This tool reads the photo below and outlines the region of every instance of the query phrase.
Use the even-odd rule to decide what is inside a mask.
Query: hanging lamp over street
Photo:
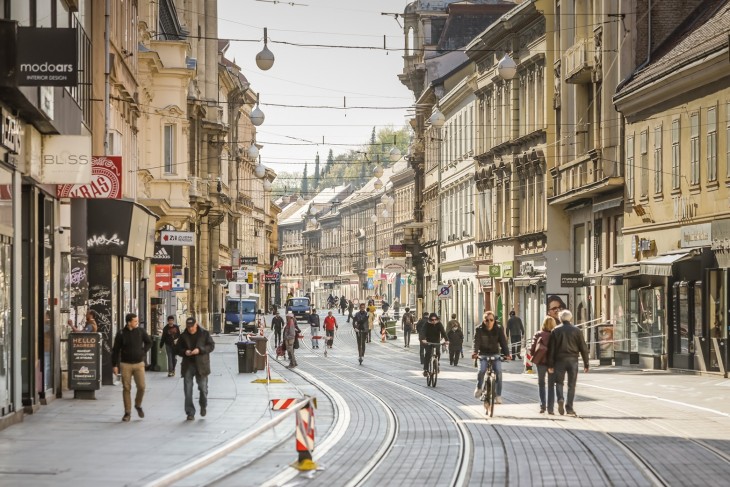
[[[257,92],[257,98],[256,105],[251,112],[250,117],[252,124],[257,127],[263,124],[265,119],[265,115],[259,106],[259,95]]]
[[[260,69],[265,71],[270,69],[273,65],[275,59],[273,53],[269,50],[267,45],[268,41],[268,37],[267,28],[264,28],[264,46],[262,50],[256,55],[256,63],[259,68]]]
[[[517,66],[515,62],[508,53],[505,53],[502,59],[498,62],[497,66],[497,70],[500,77],[504,80],[509,80],[513,79],[515,75],[517,70]]]
[[[249,148],[247,153],[250,160],[256,160],[259,156],[259,150],[255,144],[254,140]]]
[[[254,169],[254,174],[257,178],[262,179],[265,177],[266,173],[266,168],[261,162],[260,157],[259,155],[259,160],[257,165]]]
[[[445,116],[441,112],[437,106],[434,110],[429,120],[430,124],[435,128],[439,129],[442,128],[445,123]]]

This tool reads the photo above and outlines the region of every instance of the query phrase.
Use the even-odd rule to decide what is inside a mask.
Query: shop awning
[[[623,284],[623,278],[638,274],[640,270],[640,266],[637,262],[636,264],[619,264],[599,273],[588,275],[586,277],[588,285],[595,286],[601,285],[606,286],[619,285]]]
[[[513,279],[513,283],[515,287],[526,287],[532,285],[537,285],[540,281],[545,279],[542,277],[517,277]]]
[[[648,260],[640,262],[640,270],[641,274],[659,276],[672,276],[672,267],[675,263],[690,259],[696,254],[692,251],[684,251],[682,252],[664,254]]]

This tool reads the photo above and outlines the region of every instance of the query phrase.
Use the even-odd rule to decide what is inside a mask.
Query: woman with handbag
[[[287,351],[289,355],[289,360],[290,362],[287,368],[293,368],[297,366],[294,349],[298,348],[298,339],[299,329],[297,325],[296,320],[292,312],[290,310],[287,314],[287,319],[285,327],[283,331],[283,336]]]
[[[547,356],[552,331],[556,326],[555,320],[550,316],[545,316],[541,329],[533,336],[530,352],[533,364],[537,367],[538,375],[538,383],[540,403],[540,413],[544,413],[547,409],[548,414],[554,415],[555,390],[555,378],[554,373],[548,373]],[[548,388],[546,397],[546,375],[547,377]]]

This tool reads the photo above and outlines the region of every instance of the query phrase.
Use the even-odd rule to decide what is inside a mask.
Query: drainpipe
[[[111,0],[106,0],[105,5],[105,25],[104,42],[105,64],[105,81],[104,102],[105,108],[104,131],[104,155],[109,155],[109,135],[110,115],[110,20]]]

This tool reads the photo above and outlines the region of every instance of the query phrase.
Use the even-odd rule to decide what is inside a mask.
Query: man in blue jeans
[[[589,362],[588,349],[581,331],[571,323],[573,316],[568,309],[560,311],[558,316],[561,323],[552,331],[548,352],[547,364],[549,373],[555,373],[556,391],[558,402],[558,410],[560,415],[567,414],[571,416],[576,416],[573,406],[578,373],[578,355],[582,356],[585,374],[589,371]],[[568,386],[567,401],[564,397],[563,390],[566,374],[568,379]]]
[[[176,346],[177,353],[182,357],[182,374],[184,381],[185,405],[185,411],[187,415],[187,420],[194,420],[196,411],[193,401],[193,377],[197,381],[199,393],[200,416],[206,416],[207,412],[208,375],[210,374],[210,353],[215,349],[215,344],[208,331],[199,326],[195,318],[189,317],[186,321],[186,330],[182,332]]]
[[[473,359],[480,358],[480,363],[477,381],[477,386],[474,392],[475,398],[480,398],[482,394],[482,386],[489,359],[494,359],[494,368],[496,376],[496,394],[495,403],[501,404],[502,380],[501,361],[499,360],[500,352],[505,356],[508,361],[511,357],[505,333],[501,326],[496,323],[495,315],[492,311],[488,311],[484,314],[482,323],[475,330]]]

